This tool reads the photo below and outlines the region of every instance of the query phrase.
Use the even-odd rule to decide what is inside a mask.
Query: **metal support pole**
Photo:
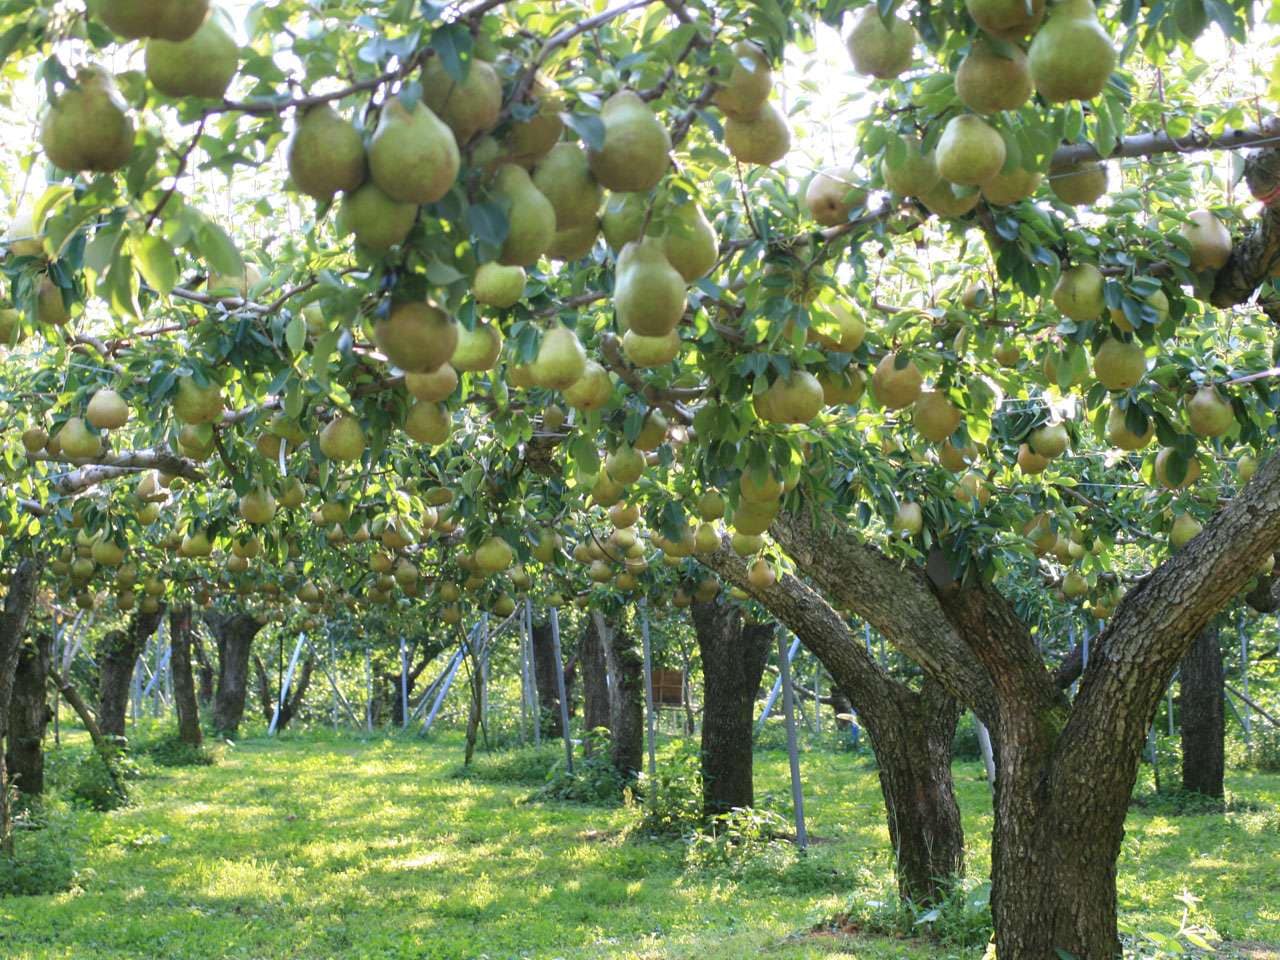
[[[797,841],[797,847],[802,853],[807,851],[808,842],[803,805],[803,792],[801,783],[792,686],[790,668],[790,656],[787,651],[785,638],[780,634],[777,639],[778,654],[780,659],[780,678],[782,682],[783,704],[787,735],[787,742]]]
[[[1249,695],[1249,640],[1245,625],[1243,608],[1237,615],[1240,652],[1239,659],[1242,692],[1247,699]],[[1247,701],[1241,704],[1240,717],[1247,751],[1251,749],[1251,740],[1252,718]]]
[[[371,666],[371,654],[370,649],[366,646],[364,659],[365,669],[366,691],[367,696],[365,716],[367,732],[372,733],[373,729],[373,684]]]
[[[1168,735],[1173,736],[1175,732],[1174,709],[1174,699],[1172,691],[1172,682],[1166,690],[1167,706],[1167,721]],[[1178,674],[1175,672],[1174,680],[1178,679]]]
[[[325,673],[332,679],[334,666],[336,661],[335,646],[331,627],[327,628],[326,632],[329,643],[328,658],[328,664]],[[336,733],[338,727],[338,689],[335,683],[331,683],[331,722]]]
[[[406,642],[402,634],[400,640],[400,655],[401,669],[400,680],[402,712],[402,729],[407,729],[409,720],[408,697],[408,667]]]
[[[814,676],[813,683],[815,719],[815,727],[818,734],[822,732],[821,678],[822,670],[821,663],[817,662],[815,657]]]
[[[520,612],[519,633],[520,667],[521,671],[520,678],[521,711],[520,732],[520,740],[522,744],[528,743],[529,703],[528,692],[529,674],[526,606],[522,603]]]
[[[451,687],[453,681],[464,657],[463,652],[460,648],[454,655],[450,666],[440,686],[428,715],[425,719],[421,735],[425,736],[429,731]]]
[[[488,728],[489,703],[488,686],[489,675],[490,629],[488,613],[482,613],[482,624],[481,653],[479,666],[480,672],[480,693],[481,725],[483,730],[487,732]]]
[[[536,685],[536,674],[533,648],[532,623],[533,612],[531,599],[526,598],[525,605],[525,623],[526,653],[529,675],[529,684],[528,691],[531,716],[533,721],[534,739],[535,746],[541,746],[541,712]]]
[[[285,674],[282,679],[279,694],[268,730],[268,736],[274,736],[280,715],[287,700],[288,693],[305,639],[305,634],[300,633]]]
[[[569,715],[562,660],[557,607],[551,607],[550,612],[556,681],[562,725],[562,731],[565,750],[567,771],[573,774],[573,755],[569,724]]]
[[[652,651],[646,598],[642,598],[639,605],[640,609],[646,708],[648,769],[649,779],[653,787],[649,794],[655,803],[657,798],[656,779],[656,762],[655,717],[652,678]]]
[[[783,684],[781,670],[775,682],[767,699],[761,716],[757,723],[757,731],[762,730],[774,706]],[[796,637],[785,657],[788,663],[796,656],[800,646],[800,641]]]
[[[975,723],[980,750],[986,771],[989,786],[994,790],[996,778],[996,770],[991,739],[989,731],[981,721],[975,716]]]

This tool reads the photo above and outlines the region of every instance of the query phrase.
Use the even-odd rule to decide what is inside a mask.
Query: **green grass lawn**
[[[174,769],[145,765],[135,807],[108,814],[77,813],[59,826],[77,846],[79,888],[58,896],[0,899],[0,956],[10,960],[138,958],[617,958],[906,958],[981,957],[981,950],[875,937],[851,938],[807,933],[815,924],[848,908],[852,900],[885,897],[891,880],[887,834],[875,773],[863,756],[810,750],[803,758],[810,829],[820,840],[805,865],[786,854],[771,868],[744,876],[686,866],[684,843],[636,838],[637,810],[525,802],[530,786],[454,777],[462,746],[451,734],[434,741],[344,738],[315,734],[245,741],[222,750],[218,766]],[[1184,891],[1197,898],[1190,917],[1232,941],[1280,941],[1280,776],[1231,775],[1229,790],[1263,809],[1259,812],[1177,817],[1132,813],[1120,865],[1120,897],[1125,924],[1142,931],[1177,930]],[[973,875],[986,874],[989,853],[989,795],[978,764],[956,764]],[[757,754],[758,798],[780,812],[788,809],[785,754],[769,751]]]

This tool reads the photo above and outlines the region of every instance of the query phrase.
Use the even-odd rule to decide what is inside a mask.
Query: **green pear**
[[[239,498],[238,509],[241,516],[249,524],[260,525],[268,523],[274,518],[277,507],[276,501],[270,492],[261,487],[256,487]]]
[[[920,395],[923,378],[918,368],[910,359],[899,369],[896,353],[888,353],[878,362],[872,377],[872,386],[876,399],[881,405],[890,410],[901,409],[911,405]]]
[[[1046,6],[1045,0],[969,0],[965,0],[965,8],[979,27],[989,34],[1000,39],[1011,41],[1020,40],[1033,32],[1043,20]]]
[[[756,115],[763,106],[772,89],[773,77],[769,61],[764,51],[755,43],[743,39],[732,46],[734,63],[723,83],[715,92],[712,102],[726,115],[747,118]]]
[[[417,216],[418,205],[396,201],[386,194],[376,183],[369,181],[350,192],[344,194],[336,225],[341,234],[353,234],[358,244],[371,252],[382,253],[404,242],[412,229]]]
[[[613,397],[614,389],[613,382],[607,370],[594,360],[587,360],[582,376],[574,383],[563,391],[564,397],[571,406],[582,412],[588,412],[599,409],[607,405]]]
[[[1126,342],[1109,336],[1094,352],[1093,365],[1095,378],[1109,390],[1127,390],[1138,384],[1146,374],[1146,358],[1142,344],[1135,340]]]
[[[897,158],[893,158],[893,151],[887,151],[881,165],[881,171],[887,190],[900,197],[921,197],[938,186],[940,182],[933,151],[924,151],[918,139],[910,136],[902,136],[904,148]]]
[[[847,222],[852,211],[866,203],[866,191],[859,184],[852,168],[842,167],[830,167],[817,172],[810,181],[804,197],[805,206],[815,222],[822,226],[836,226]]]
[[[766,103],[755,116],[743,119],[731,116],[726,119],[724,126],[724,142],[731,155],[738,161],[765,166],[771,165],[786,156],[790,148],[791,137],[785,118],[773,103]]]
[[[446,362],[432,370],[424,372],[408,372],[405,376],[405,383],[408,390],[416,399],[427,402],[440,402],[452,395],[458,384],[458,376],[451,364]]]
[[[556,214],[551,202],[536,188],[526,169],[515,164],[505,164],[498,172],[495,183],[495,194],[507,206],[508,232],[499,257],[500,262],[505,265],[531,266],[547,251],[554,237],[556,228]]]
[[[1061,103],[1073,100],[1091,100],[1102,92],[1116,64],[1116,52],[1110,37],[1099,23],[1093,0],[1063,0],[1052,9],[1046,22],[1036,33],[1028,51],[1028,65],[1036,91],[1049,103]]]
[[[681,349],[681,340],[677,331],[673,329],[663,336],[649,337],[637,334],[629,329],[622,337],[622,346],[624,354],[633,365],[642,369],[649,369],[662,366],[672,361]]]
[[[976,39],[957,70],[954,79],[956,93],[962,103],[978,114],[988,114],[1017,109],[1029,100],[1032,92],[1032,83],[1025,52],[1015,45],[1004,43],[998,47],[985,40]]]
[[[1144,417],[1146,424],[1144,432],[1140,434],[1135,433],[1127,426],[1127,411],[1114,404],[1109,408],[1105,431],[1107,442],[1126,451],[1134,451],[1142,449],[1149,444],[1154,435],[1154,423],[1149,419]]]
[[[1094,203],[1106,193],[1108,185],[1108,175],[1106,165],[1095,159],[1069,164],[1061,164],[1051,163],[1049,173],[1049,186],[1053,193],[1062,201],[1073,206],[1088,206]]]
[[[851,28],[845,36],[845,43],[856,73],[887,80],[896,77],[910,66],[917,37],[914,27],[899,15],[892,15],[886,20],[882,19],[875,4],[867,4],[854,16]]]
[[[17,346],[25,339],[26,333],[22,323],[22,316],[19,311],[11,307],[0,307],[0,348]]]
[[[489,370],[493,368],[502,349],[503,339],[501,332],[495,324],[479,322],[470,330],[459,326],[457,344],[449,364],[458,372],[477,372]]]
[[[1038,188],[1043,178],[1040,172],[1017,167],[1008,173],[999,173],[981,185],[981,192],[984,199],[990,204],[999,206],[1013,204],[1032,196]]]
[[[423,102],[452,130],[457,144],[466,145],[478,134],[488,132],[497,124],[502,104],[502,85],[497,73],[492,65],[484,60],[473,57],[466,68],[466,75],[460,83],[454,81],[445,68],[441,56],[432,56],[422,70]]]
[[[937,185],[924,193],[917,195],[917,199],[932,213],[943,218],[958,218],[973,210],[981,198],[980,190],[972,190],[961,193],[957,193],[949,182],[940,179]]]
[[[1218,437],[1226,434],[1236,422],[1234,411],[1230,402],[1222,397],[1216,387],[1207,384],[1200,387],[1184,404],[1189,425],[1193,433],[1206,437]]]
[[[945,392],[937,390],[929,390],[921,393],[914,403],[913,410],[913,424],[918,432],[927,439],[935,443],[939,443],[949,438],[959,425],[962,419],[961,411],[953,405]]]
[[[526,119],[512,119],[502,142],[508,160],[528,168],[532,167],[559,141],[563,131],[563,121],[561,117],[561,98],[554,82],[539,71],[534,78],[525,97],[535,105],[535,111]]]
[[[936,166],[942,178],[954,184],[977,186],[989,180],[1001,171],[1006,157],[1006,149],[1003,137],[979,117],[971,114],[961,114],[949,121],[935,149]]]
[[[60,326],[68,322],[70,315],[67,308],[62,288],[56,286],[46,273],[41,277],[36,296],[36,319],[39,324],[44,325]]]
[[[614,302],[619,325],[622,330],[631,330],[642,336],[663,336],[675,328],[685,314],[687,294],[684,278],[667,260],[662,240],[653,236],[628,243],[619,254],[615,274]]]
[[[190,38],[177,42],[156,38],[149,40],[145,50],[145,67],[147,78],[157,90],[171,97],[198,97],[221,100],[237,70],[240,50],[218,15],[211,15]]]
[[[647,200],[643,195],[635,193],[616,193],[609,196],[601,220],[601,227],[608,245],[613,251],[618,252],[628,243],[641,237],[643,230],[647,205]]]
[[[118,429],[126,424],[129,418],[129,406],[117,391],[107,388],[96,391],[87,405],[85,419],[98,430]]]
[[[183,455],[197,461],[203,461],[212,456],[216,448],[216,440],[211,423],[185,424],[180,428],[178,435],[178,446]]]
[[[69,87],[50,105],[41,122],[40,142],[49,161],[67,171],[111,172],[125,165],[133,152],[134,128],[125,104],[109,75],[97,67],[86,67],[79,72],[75,85]]]
[[[1100,270],[1092,264],[1081,264],[1063,269],[1052,293],[1052,302],[1066,317],[1082,322],[1096,320],[1101,316],[1104,305],[1103,293],[1104,279]]]
[[[597,181],[608,189],[621,192],[642,192],[650,190],[661,180],[669,165],[670,135],[651,109],[634,91],[622,90],[610,97],[603,106],[600,117],[604,126],[604,140],[599,150],[589,150],[590,167]]]
[[[691,200],[675,207],[664,222],[663,245],[666,258],[688,283],[692,283],[709,273],[719,258],[718,237],[697,203]]]
[[[364,146],[359,133],[351,123],[342,117],[328,104],[321,104],[307,110],[296,124],[287,147],[287,162],[290,175],[295,185],[300,191],[321,201],[329,201],[338,192],[350,193],[360,187],[367,175],[367,164]]]
[[[212,423],[221,419],[224,407],[220,385],[214,380],[202,386],[191,376],[184,375],[178,378],[177,390],[173,402],[174,413],[178,420],[187,424],[197,424]]]
[[[441,403],[418,401],[409,409],[404,422],[404,430],[411,438],[420,443],[434,446],[445,442],[451,433],[452,420],[447,408]]]
[[[379,348],[394,365],[407,372],[427,372],[451,360],[458,342],[458,324],[449,314],[433,303],[425,301],[403,301],[392,306],[386,317],[378,320],[374,328],[374,339]]]
[[[59,442],[62,455],[71,459],[86,459],[96,457],[100,454],[102,447],[101,439],[89,429],[84,420],[79,417],[72,417],[66,421],[58,433]]]
[[[550,202],[554,209],[556,230],[560,231],[595,223],[603,195],[603,190],[591,173],[588,155],[581,145],[563,142],[554,146],[538,165],[533,176],[533,184]]]
[[[91,0],[90,8],[112,31],[127,39],[158,38],[178,42],[188,39],[203,25],[209,13],[209,0]]]
[[[363,455],[366,444],[365,434],[359,422],[353,416],[339,415],[329,422],[321,432],[318,439],[320,451],[328,459],[338,461],[358,461]]]
[[[453,132],[422,102],[415,103],[409,110],[398,96],[383,105],[378,125],[370,141],[368,153],[370,175],[375,183],[392,199],[407,203],[426,204],[441,200],[456,181],[462,159]]]
[[[557,231],[546,253],[549,258],[566,262],[576,261],[588,255],[594,246],[599,230],[598,220],[590,223]]]
[[[478,303],[502,309],[509,308],[519,301],[523,294],[526,280],[524,267],[503,265],[495,262],[488,262],[478,267],[473,283],[473,295]]]
[[[1193,272],[1216,271],[1225,266],[1231,256],[1232,242],[1230,232],[1214,214],[1206,210],[1197,210],[1188,215],[1188,221],[1181,226],[1181,234],[1190,244],[1190,267]]]
[[[536,384],[546,389],[567,390],[584,375],[587,359],[584,348],[574,331],[557,323],[543,335],[536,357],[531,366],[531,372]]]

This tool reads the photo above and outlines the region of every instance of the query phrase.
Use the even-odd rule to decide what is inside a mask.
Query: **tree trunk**
[[[533,653],[535,682],[542,734],[547,737],[559,737],[563,735],[556,672],[564,668],[556,662],[550,622],[533,623],[531,635]],[[566,692],[569,684],[566,677]]]
[[[252,658],[254,665],[261,711],[264,719],[269,725],[274,717],[276,733],[285,729],[296,714],[309,687],[314,669],[314,658],[309,656],[301,662],[292,680],[290,688],[282,703],[280,703],[280,691],[272,691],[269,674],[260,656],[254,654]],[[277,717],[277,706],[279,702],[279,712]]]
[[[853,709],[848,697],[838,688],[834,688],[831,693],[831,701],[832,715],[838,731],[846,732],[851,729],[852,722],[848,717],[852,715]]]
[[[773,624],[744,623],[740,606],[714,600],[707,603],[693,603],[691,612],[703,668],[703,721],[701,742],[702,801],[704,817],[710,818],[737,808],[748,808],[754,806],[752,735],[755,704],[774,632]]]
[[[644,698],[643,655],[639,646],[630,637],[620,621],[616,626],[606,626],[604,632],[606,660],[609,674],[613,679],[610,702],[611,759],[613,765],[625,779],[635,779],[643,768],[644,744]]]
[[[192,610],[190,606],[174,607],[170,608],[170,662],[172,673],[174,702],[178,720],[179,740],[196,748],[202,744],[202,733],[199,722],[199,710],[191,664],[191,641],[193,629]]]
[[[605,653],[605,637],[608,631],[603,615],[598,611],[593,611],[587,619],[586,629],[582,640],[579,661],[581,665],[583,697],[583,726],[587,735],[584,745],[584,753],[589,757],[592,753],[594,744],[590,732],[600,728],[611,729],[610,681]]]
[[[244,714],[252,642],[261,628],[256,618],[245,613],[225,614],[208,612],[204,618],[215,638],[219,654],[218,674],[213,709],[213,728],[221,734],[232,737],[236,736]]]
[[[1181,712],[1182,774],[1183,789],[1219,799],[1224,797],[1224,766],[1225,707],[1224,674],[1218,627],[1215,622],[1202,631],[1182,659],[1180,668]]]
[[[207,709],[211,706],[214,694],[214,681],[216,673],[208,657],[202,638],[193,621],[193,628],[190,633],[191,644],[197,665],[198,691],[197,697],[199,706]]]
[[[52,717],[47,694],[49,670],[51,666],[53,640],[50,634],[38,633],[22,648],[13,685],[9,714],[10,718],[7,746],[7,760],[10,779],[24,795],[35,796],[43,793],[44,783],[43,741],[48,724]]]
[[[11,697],[28,618],[35,600],[41,568],[39,561],[29,557],[19,563],[12,574],[0,613],[0,855],[13,855],[12,822],[8,770],[3,746],[8,740]]]
[[[155,632],[164,615],[164,608],[162,604],[156,613],[134,612],[125,631],[113,631],[105,635],[99,645],[99,659],[100,675],[98,717],[100,727],[107,736],[125,738],[125,724],[131,684],[136,663],[148,640]]]

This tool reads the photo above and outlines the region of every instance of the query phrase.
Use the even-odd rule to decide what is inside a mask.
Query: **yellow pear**
[[[587,412],[602,408],[613,398],[613,383],[607,370],[594,360],[587,360],[583,374],[577,381],[563,391],[565,399],[577,410]]]
[[[1154,435],[1154,425],[1144,414],[1143,419],[1145,426],[1142,433],[1135,433],[1129,428],[1127,411],[1114,404],[1109,409],[1106,425],[1106,438],[1109,443],[1123,450],[1134,451],[1142,449],[1148,445]]]
[[[830,167],[816,173],[810,181],[804,197],[805,206],[813,220],[821,226],[836,226],[847,222],[852,211],[863,206],[866,200],[866,191],[857,182],[855,173],[852,168]]]
[[[374,340],[390,362],[404,371],[417,373],[433,370],[452,359],[459,335],[457,322],[443,310],[431,302],[407,301],[393,305],[385,319],[377,320],[374,330]]]
[[[1062,0],[1052,8],[1046,22],[1036,33],[1028,51],[1028,66],[1037,92],[1049,103],[1061,103],[1073,100],[1091,100],[1102,92],[1116,64],[1116,53],[1110,37],[1099,23],[1093,0]]]
[[[215,14],[208,17],[190,38],[176,42],[158,38],[149,39],[145,49],[145,67],[147,78],[156,89],[170,97],[192,97],[219,99],[223,97],[238,67],[239,49],[220,16]]]
[[[1199,461],[1194,457],[1187,459],[1185,472],[1181,482],[1174,484],[1171,469],[1170,460],[1178,451],[1170,447],[1165,447],[1158,452],[1154,464],[1154,473],[1157,484],[1170,489],[1183,489],[1193,484],[1200,478],[1201,468]]]
[[[339,415],[329,422],[319,435],[319,445],[321,453],[328,459],[338,461],[350,461],[359,460],[363,455],[366,444],[364,432],[359,423],[353,416]]]
[[[912,404],[920,394],[923,378],[913,361],[906,359],[902,366],[898,366],[899,354],[895,352],[885,355],[878,363],[872,378],[872,388],[878,402],[884,407],[891,410],[904,408]]]
[[[1216,387],[1205,383],[1184,404],[1189,425],[1193,433],[1206,437],[1218,437],[1228,432],[1235,423],[1235,415],[1231,403],[1222,397]]]
[[[489,323],[477,322],[471,330],[459,326],[457,343],[450,362],[455,371],[464,372],[478,372],[492,369],[501,353],[503,338],[498,326]]]
[[[467,145],[477,134],[488,132],[497,124],[502,104],[502,87],[500,78],[492,65],[484,60],[473,57],[465,67],[465,75],[461,82],[455,82],[446,69],[440,56],[432,56],[423,68],[421,77],[424,102],[451,130],[458,145]]]
[[[614,302],[619,326],[643,336],[657,337],[666,335],[674,329],[685,313],[687,293],[684,279],[667,259],[663,241],[655,237],[645,237],[641,240],[628,243],[619,254],[615,274]]]
[[[117,170],[128,162],[133,150],[134,128],[125,104],[109,75],[97,67],[86,67],[79,71],[74,85],[70,86],[50,104],[41,122],[40,143],[49,161],[67,171],[106,172]]]
[[[423,401],[417,401],[409,410],[405,417],[404,430],[413,439],[420,443],[431,445],[437,445],[445,442],[451,433],[452,421],[448,410],[443,404]]]
[[[929,390],[921,393],[915,402],[913,410],[913,420],[916,430],[928,440],[939,443],[949,438],[959,425],[963,417],[961,411],[956,408],[944,392],[936,390]]]
[[[408,236],[416,220],[418,208],[416,204],[396,201],[386,194],[376,183],[369,181],[350,192],[344,194],[337,221],[338,231],[343,234],[354,234],[357,243],[372,252],[382,253],[403,242]]]
[[[119,393],[111,389],[103,389],[96,392],[87,405],[85,419],[98,430],[116,429],[125,425],[129,418],[129,407]]]
[[[749,118],[727,117],[724,126],[724,142],[729,152],[736,160],[746,163],[768,166],[784,158],[790,149],[791,135],[785,118],[773,103],[765,103],[757,114]]]
[[[622,90],[610,97],[603,106],[600,117],[604,126],[604,140],[599,150],[589,150],[590,168],[597,181],[608,189],[621,192],[643,192],[652,189],[663,178],[669,163],[668,154],[671,148],[670,135],[650,107],[633,91]]]
[[[531,366],[531,371],[535,384],[546,389],[566,390],[580,380],[586,369],[587,359],[584,348],[573,330],[556,323],[543,335],[536,357]]]
[[[355,191],[364,181],[367,174],[367,163],[363,142],[354,125],[342,117],[328,104],[321,104],[307,110],[297,122],[287,147],[287,165],[294,184],[300,191],[321,201],[331,200],[336,193]],[[412,224],[412,212],[408,220]]]
[[[551,203],[537,188],[524,168],[515,164],[505,164],[498,172],[495,183],[495,192],[500,201],[507,207],[508,231],[499,259],[503,265],[531,266],[546,252],[554,238],[556,230],[556,213]]]
[[[850,30],[845,34],[845,43],[856,73],[881,79],[890,79],[898,76],[910,66],[917,37],[915,29],[908,21],[896,14],[882,20],[875,4],[867,4],[854,16]]]
[[[935,161],[938,172],[943,179],[955,184],[977,186],[989,180],[1001,171],[1006,157],[1006,149],[1003,137],[978,116],[970,114],[961,114],[949,121],[935,148]]]
[[[368,156],[370,176],[390,199],[407,203],[424,204],[440,200],[454,184],[460,168],[460,154],[453,132],[421,101],[408,110],[399,97],[393,97],[384,104],[378,125],[369,144]]]
[[[547,198],[554,210],[556,231],[595,224],[603,196],[603,189],[591,173],[589,158],[585,150],[578,144],[563,142],[555,145],[539,163],[533,175],[533,185]]]
[[[728,116],[749,117],[755,115],[765,103],[772,89],[773,77],[769,61],[764,51],[752,41],[742,40],[734,44],[732,50],[734,62],[722,84],[715,92],[712,102]]]

